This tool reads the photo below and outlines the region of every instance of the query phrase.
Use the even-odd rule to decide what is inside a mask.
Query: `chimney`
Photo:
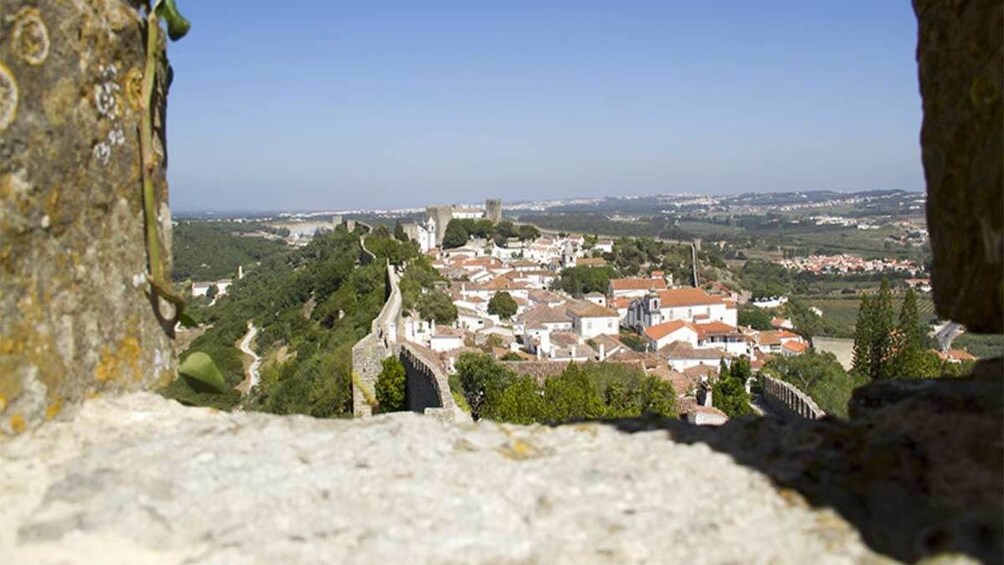
[[[602,344],[599,344],[599,361],[602,361],[601,362],[605,360],[605,344],[600,343]]]
[[[708,385],[703,388],[704,395],[703,396],[701,406],[712,407],[712,389],[710,385]]]
[[[573,345],[571,348],[571,356],[573,359],[576,355],[577,349],[577,347]]]

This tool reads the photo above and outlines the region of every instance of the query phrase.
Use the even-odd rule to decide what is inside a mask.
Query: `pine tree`
[[[892,299],[888,279],[883,279],[879,293],[871,304],[872,310],[871,346],[869,353],[869,374],[872,380],[882,380],[890,377],[890,361],[893,348],[893,332],[894,328]]]
[[[934,353],[926,351],[923,344],[923,330],[919,322],[919,316],[917,310],[916,296],[913,290],[909,290],[904,298],[895,335],[895,350],[892,362],[889,368],[889,376],[899,378],[931,378],[938,375],[938,371],[929,358]]]
[[[916,350],[923,348],[923,332],[919,321],[919,317],[917,307],[916,294],[911,288],[906,294],[901,309],[899,318],[898,333],[900,344]]]
[[[861,301],[855,329],[853,349],[853,357],[852,370],[858,374],[870,376],[869,366],[870,354],[872,339],[873,311],[871,305],[871,301],[869,295],[863,295]]]

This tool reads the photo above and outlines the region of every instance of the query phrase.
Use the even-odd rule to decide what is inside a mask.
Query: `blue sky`
[[[491,195],[510,200],[670,192],[726,193],[823,189],[924,188],[918,141],[921,112],[914,57],[916,25],[909,0],[778,1],[654,0],[259,1],[179,0],[179,6],[194,25],[189,35],[169,48],[175,75],[169,103],[169,139],[172,204],[177,210],[240,210],[384,208],[479,200]]]

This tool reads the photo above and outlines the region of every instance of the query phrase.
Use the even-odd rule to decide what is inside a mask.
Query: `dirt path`
[[[248,323],[248,331],[241,341],[239,345],[240,350],[246,355],[252,359],[251,364],[247,367],[245,380],[238,385],[237,389],[244,394],[248,394],[259,381],[259,370],[261,362],[261,358],[250,348],[250,344],[256,335],[258,330],[250,320]]]

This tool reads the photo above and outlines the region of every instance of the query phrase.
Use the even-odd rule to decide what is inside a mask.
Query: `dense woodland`
[[[227,222],[181,221],[173,229],[173,244],[174,252],[173,277],[176,282],[187,281],[214,281],[227,278],[236,278],[238,267],[243,266],[246,271],[250,271],[260,262],[273,256],[285,254],[288,249],[284,242],[240,235],[254,231],[269,231],[264,224]]]

